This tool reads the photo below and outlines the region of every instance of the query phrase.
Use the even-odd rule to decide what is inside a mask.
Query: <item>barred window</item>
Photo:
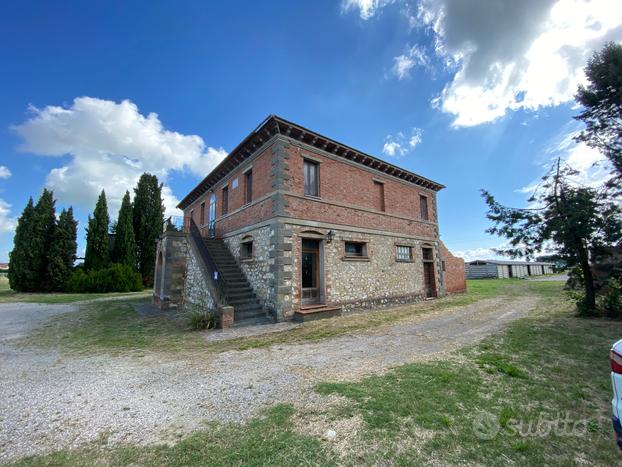
[[[396,248],[396,260],[399,261],[411,261],[412,259],[412,247],[408,246],[398,245]]]

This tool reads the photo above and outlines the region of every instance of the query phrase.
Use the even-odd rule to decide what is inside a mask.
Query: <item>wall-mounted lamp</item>
[[[327,242],[328,244],[332,242],[334,238],[335,234],[333,230],[329,230],[325,236],[326,240],[326,244]]]

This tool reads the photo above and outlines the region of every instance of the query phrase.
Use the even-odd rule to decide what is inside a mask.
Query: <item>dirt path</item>
[[[302,405],[320,403],[323,399],[311,390],[316,382],[327,380],[347,380],[378,372],[403,363],[435,357],[440,353],[478,341],[532,310],[538,300],[533,297],[522,297],[512,300],[496,298],[457,308],[451,308],[415,317],[411,321],[365,333],[342,336],[308,344],[286,345],[217,354],[199,353],[183,358],[153,353],[116,356],[67,357],[53,351],[16,348],[12,339],[28,333],[42,322],[45,316],[75,310],[71,305],[39,305],[29,308],[20,303],[20,317],[16,318],[4,305],[0,305],[0,360],[2,379],[0,387],[0,461],[94,441],[107,442],[149,443],[174,440],[177,436],[200,428],[208,421],[243,421],[257,414],[260,409],[273,403],[286,402]]]

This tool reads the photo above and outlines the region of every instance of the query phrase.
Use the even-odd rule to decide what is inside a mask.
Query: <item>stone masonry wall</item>
[[[275,277],[270,267],[274,260],[270,257],[271,243],[274,227],[268,226],[223,238],[229,249],[240,265],[249,282],[253,288],[257,296],[268,309],[274,310],[275,306],[273,294],[271,292],[271,285],[274,281]],[[253,240],[253,257],[250,259],[240,259],[240,243],[247,240]]]
[[[212,310],[216,310],[216,304],[212,296],[205,276],[206,272],[200,258],[189,243],[187,241],[187,268],[184,280],[183,295],[183,305],[193,305]]]
[[[324,255],[323,265],[327,305],[340,305],[346,308],[355,308],[413,302],[421,299],[425,296],[423,274],[423,266],[421,249],[423,245],[422,241],[390,235],[360,233],[344,230],[334,230],[335,234],[334,240],[330,243],[323,241]],[[301,245],[303,236],[315,233],[325,235],[328,230],[297,226],[290,226],[293,233],[293,274],[297,279],[301,273]],[[368,259],[355,259],[345,258],[344,244],[345,240],[367,242]],[[396,245],[412,246],[413,258],[410,262],[396,261]],[[294,280],[290,288],[294,310],[301,307],[299,280]],[[435,266],[438,295],[443,295],[442,280],[442,272]],[[435,257],[439,256],[434,245],[425,244],[435,249]]]

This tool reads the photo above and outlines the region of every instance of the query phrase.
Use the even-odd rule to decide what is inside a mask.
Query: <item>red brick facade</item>
[[[262,128],[244,141],[252,147],[241,157],[239,147],[229,156],[232,160],[228,168],[226,160],[181,202],[186,218],[191,215],[207,236],[210,197],[216,195],[214,229],[216,236],[225,238],[235,255],[239,253],[239,245],[245,235],[254,235],[258,251],[264,251],[263,256],[254,258],[255,265],[245,261],[244,269],[255,277],[255,287],[268,288],[257,295],[265,298],[265,306],[275,309],[280,318],[286,318],[301,305],[301,241],[309,235],[321,240],[321,299],[328,303],[339,305],[361,301],[372,303],[376,299],[384,303],[408,297],[422,297],[431,286],[424,284],[422,248],[433,249],[434,296],[467,290],[464,275],[464,261],[451,255],[439,239],[436,194],[441,185],[363,154],[306,130],[281,129],[282,120],[277,120],[277,133],[261,137]],[[303,167],[306,159],[317,168],[319,193],[315,196],[305,195]],[[346,241],[365,241],[368,256],[353,263],[345,258],[344,247]],[[410,248],[412,258],[408,261],[398,261],[396,250],[398,244]],[[252,197],[248,201],[245,174],[252,169]],[[223,214],[223,187],[228,190],[228,210]],[[201,203],[205,203],[204,223],[200,222]],[[421,208],[421,203],[427,204],[427,220]],[[360,297],[357,296],[356,284],[361,284]]]

